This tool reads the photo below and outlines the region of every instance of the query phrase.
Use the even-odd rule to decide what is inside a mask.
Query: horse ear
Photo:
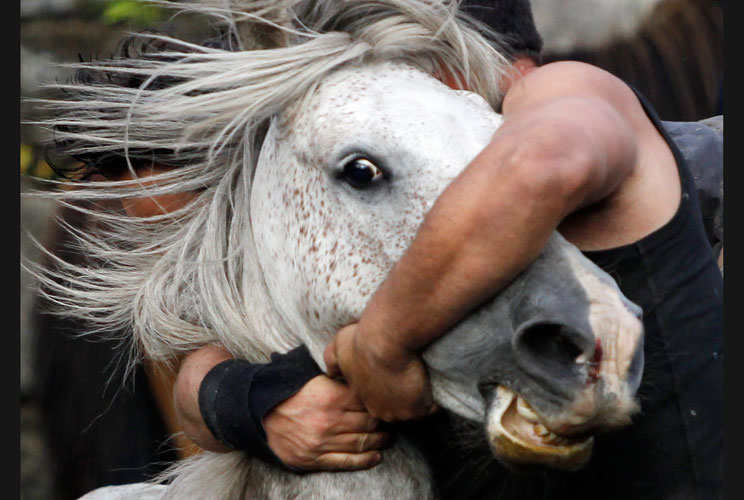
[[[259,50],[286,47],[290,44],[289,31],[292,26],[292,21],[295,17],[291,9],[285,4],[293,2],[276,1],[274,5],[266,6],[266,2],[258,2],[242,0],[228,0],[237,36],[242,50]]]
[[[275,116],[266,122],[257,137],[256,146],[258,153],[254,169],[254,173],[261,161],[272,155],[275,151],[277,139],[279,136],[280,129],[279,124],[279,119]]]

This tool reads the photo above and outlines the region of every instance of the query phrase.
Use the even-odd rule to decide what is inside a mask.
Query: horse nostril
[[[561,325],[548,323],[541,323],[528,328],[522,333],[521,342],[523,347],[528,350],[535,357],[562,363],[572,362],[582,354],[583,350],[570,338],[575,336],[572,331]]]
[[[494,382],[490,381],[481,381],[477,386],[479,392],[485,401],[489,401],[493,398],[497,388],[498,384]]]
[[[546,322],[539,322],[528,326],[517,332],[514,345],[515,353],[518,362],[527,372],[547,378],[560,380],[578,373],[578,366],[577,361],[582,355],[589,358],[593,357],[595,342],[592,336],[582,334],[571,328],[561,324]]]

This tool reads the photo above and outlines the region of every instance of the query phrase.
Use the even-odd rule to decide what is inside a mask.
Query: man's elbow
[[[596,201],[599,192],[603,192],[601,182],[603,175],[601,171],[603,167],[592,150],[582,143],[579,137],[566,137],[565,133],[560,132],[547,137],[537,138],[520,146],[510,160],[509,170],[520,198],[524,200],[534,200],[561,218],[592,201]]]

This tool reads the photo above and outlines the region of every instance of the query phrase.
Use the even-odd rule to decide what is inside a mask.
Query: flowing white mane
[[[72,231],[77,245],[92,260],[106,265],[74,266],[58,260],[54,269],[42,271],[42,285],[61,313],[83,318],[100,331],[131,331],[135,338],[133,355],[164,359],[207,342],[220,341],[233,352],[253,361],[266,360],[271,351],[286,350],[300,343],[273,320],[254,253],[249,208],[252,174],[268,122],[290,107],[299,105],[328,74],[340,68],[380,61],[400,61],[429,73],[454,76],[497,108],[500,100],[499,83],[507,68],[494,32],[457,12],[457,1],[379,0],[316,1],[276,0],[265,2],[240,1],[193,4],[158,2],[173,8],[203,13],[221,25],[238,46],[237,50],[200,46],[162,35],[140,35],[154,47],[142,57],[76,64],[77,68],[105,78],[58,85],[70,98],[45,102],[55,117],[44,122],[72,154],[123,157],[131,171],[147,157],[154,163],[177,163],[178,168],[157,176],[155,184],[136,180],[81,183],[53,195],[66,202],[111,200],[195,191],[196,197],[183,209],[142,220],[114,211],[78,209],[94,220],[98,231]],[[115,82],[128,78],[142,79],[142,84],[128,87]],[[260,49],[251,34],[259,27],[263,36]]]

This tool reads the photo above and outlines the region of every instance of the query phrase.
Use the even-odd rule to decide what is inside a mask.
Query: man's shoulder
[[[598,67],[586,63],[574,61],[559,61],[538,67],[516,81],[507,92],[504,103],[505,109],[509,106],[508,102],[518,102],[520,107],[533,106],[544,106],[561,99],[582,100],[599,107],[610,107],[631,122],[639,123],[644,120],[645,115],[634,91],[625,82],[614,75]]]
[[[559,61],[540,66],[521,79],[527,85],[539,87],[542,94],[569,95],[582,95],[588,92],[592,94],[597,93],[601,95],[608,93],[633,94],[629,86],[622,80],[611,73],[594,65],[577,61]]]

